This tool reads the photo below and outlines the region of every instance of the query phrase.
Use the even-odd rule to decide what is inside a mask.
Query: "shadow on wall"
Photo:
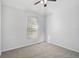
[[[48,17],[47,22],[47,26],[48,30],[47,31],[50,38],[51,39],[48,39],[49,42],[57,45],[62,46],[66,48],[71,49],[71,50],[79,52],[79,45],[78,47],[79,43],[78,44],[79,40],[79,35],[78,37],[79,33],[79,29],[78,31],[79,27],[79,6],[78,8],[79,4],[79,0],[61,0],[61,4],[58,4],[60,5],[56,7],[58,8],[53,9],[52,4],[51,5],[50,7],[52,7],[48,9],[48,11],[49,13],[51,9],[52,14],[49,16]]]

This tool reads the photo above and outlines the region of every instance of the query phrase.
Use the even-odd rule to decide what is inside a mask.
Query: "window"
[[[35,39],[38,37],[38,25],[37,18],[33,16],[29,17],[27,24],[27,34],[28,38]]]

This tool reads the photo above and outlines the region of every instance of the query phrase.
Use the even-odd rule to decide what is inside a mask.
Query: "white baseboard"
[[[47,42],[47,43],[56,45],[69,50],[79,53],[79,51],[68,47],[64,46],[60,44],[55,43],[50,41]]]
[[[12,50],[19,48],[25,47],[36,44],[44,42],[45,41],[38,41],[40,42],[36,42],[24,45],[18,46],[11,48],[3,50],[1,51],[4,52]]]

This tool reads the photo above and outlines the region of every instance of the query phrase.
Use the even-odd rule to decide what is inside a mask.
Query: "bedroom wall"
[[[7,51],[13,49],[22,47],[37,43],[42,42],[44,41],[44,37],[40,36],[40,38],[38,39],[27,39],[27,34],[26,36],[27,31],[26,33],[27,29],[27,16],[31,15],[30,16],[33,14],[34,17],[35,15],[31,12],[32,13],[28,13],[24,10],[20,10],[20,9],[7,6],[4,6],[3,9],[3,22],[2,20],[3,24],[2,22],[3,26],[2,25],[3,33],[3,49],[2,47],[3,51]],[[39,15],[40,23],[44,23],[41,21],[44,19],[40,16]],[[42,30],[41,32],[42,36],[44,33],[42,33],[43,29],[40,30]],[[41,29],[43,25],[40,25]]]
[[[52,6],[52,3],[50,6],[47,11],[51,13],[48,13],[47,20],[47,28],[48,42],[54,44],[55,44],[62,47],[69,49],[74,51],[79,52],[79,45],[78,47],[79,43],[79,0],[58,0],[57,3]]]
[[[1,0],[0,1],[0,56],[1,54]]]

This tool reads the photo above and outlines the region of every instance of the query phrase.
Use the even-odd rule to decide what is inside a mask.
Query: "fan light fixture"
[[[35,3],[35,5],[36,5],[40,3],[42,3],[44,6],[45,8],[47,5],[47,1],[57,1],[55,0],[41,0]]]

